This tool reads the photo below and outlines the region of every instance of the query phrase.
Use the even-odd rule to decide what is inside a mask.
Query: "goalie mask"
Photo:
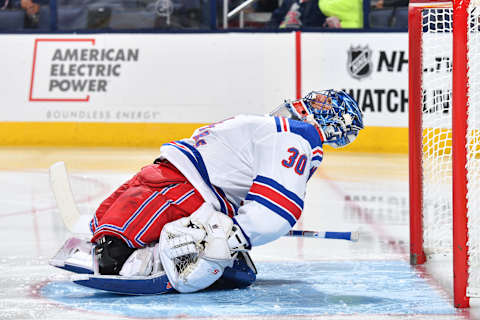
[[[342,91],[329,90],[313,91],[302,98],[294,101],[287,101],[269,115],[286,117],[307,122],[317,126],[322,130],[325,136],[325,143],[334,147],[343,147],[354,141],[358,134],[358,131],[364,128],[363,121],[363,115],[356,101],[346,93]]]

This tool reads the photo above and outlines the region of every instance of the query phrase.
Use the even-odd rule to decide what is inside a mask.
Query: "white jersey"
[[[241,115],[197,129],[191,138],[165,144],[161,148],[161,156],[177,167],[201,194],[205,200],[213,205],[215,209],[231,216],[240,227],[253,246],[260,245],[274,240],[286,234],[295,224],[302,213],[307,182],[323,158],[322,141],[323,133],[310,124],[285,118],[265,116]]]

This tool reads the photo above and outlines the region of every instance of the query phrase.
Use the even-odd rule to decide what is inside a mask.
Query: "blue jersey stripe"
[[[182,145],[189,149],[193,154],[195,158],[196,161],[194,163],[198,164],[196,166],[202,177],[208,183],[209,187],[211,185],[208,173],[202,157],[198,150],[189,144],[183,141],[177,141],[177,143]]]
[[[290,119],[291,118],[285,118],[288,122],[289,129],[288,131],[301,136],[309,143],[312,149],[323,145],[321,138],[317,130],[313,125],[303,121]],[[280,117],[274,117],[276,126],[276,132],[285,132],[282,126],[281,119]]]
[[[313,125],[305,122],[296,120],[288,119],[289,122],[290,132],[294,133],[301,136],[308,141],[312,149],[312,150],[317,147],[322,146],[322,142],[320,136],[317,131]]]
[[[157,191],[155,191],[152,195],[147,198],[134,213],[126,222],[122,227],[123,231],[124,230],[129,226],[132,221],[136,219],[136,218],[150,202],[158,196],[159,192]]]
[[[304,204],[303,200],[294,193],[294,192],[290,191],[280,184],[274,180],[273,179],[258,175],[254,180],[264,184],[268,185],[274,189],[281,193],[291,200],[295,202],[299,207],[303,209]]]
[[[222,197],[223,198],[233,207],[234,213],[235,214],[239,213],[238,212],[238,208],[233,202],[229,201],[225,193],[220,187],[216,186],[215,187],[215,188]]]
[[[164,195],[169,191],[178,186],[180,184],[173,184],[164,188],[160,191],[156,191],[151,194],[137,209],[134,213],[121,227],[109,224],[103,224],[99,228],[95,230],[94,234],[96,234],[100,231],[108,231],[116,234],[126,241],[129,246],[133,248],[134,246],[131,241],[124,237],[122,233],[126,230],[135,219],[145,208],[148,204],[160,194]],[[145,246],[145,243],[138,241],[136,236],[135,241],[142,246]],[[187,194],[176,200],[184,201]],[[93,220],[94,220],[95,224],[98,224],[96,215]],[[166,203],[168,207],[172,201],[168,200]],[[147,226],[142,229],[142,230],[146,229],[151,224],[147,223]],[[89,228],[92,230],[92,221]],[[191,190],[190,195],[195,191]],[[154,214],[158,217],[157,213]]]
[[[159,192],[163,195],[164,195],[169,191],[174,188],[178,186],[180,184],[173,184],[171,185],[166,187]]]
[[[282,132],[282,130],[280,120],[278,117],[273,118],[275,119],[276,126],[277,132]]]
[[[136,248],[135,247],[130,240],[129,240],[120,232],[119,232],[114,228],[106,227],[105,230],[106,231],[110,232],[116,235],[117,235],[125,241],[129,247],[134,248]],[[107,226],[115,227],[116,226],[108,225]]]
[[[173,146],[179,150],[183,152],[192,163],[194,165],[204,181],[209,187],[215,195],[220,205],[220,211],[224,213],[228,213],[226,206],[222,198],[215,189],[211,183],[209,177],[208,172],[204,163],[203,159],[201,155],[196,148],[183,141],[177,141],[175,142],[189,149],[191,153],[173,144],[167,144]]]
[[[113,225],[109,224],[102,224],[99,228],[95,230],[95,234],[102,230],[107,229],[115,230],[116,231],[122,232],[126,229]]]
[[[145,225],[140,231],[135,238],[135,241],[142,246],[143,246],[147,245],[139,239],[145,232],[161,214],[162,213],[169,207],[172,202],[173,201],[169,200],[161,206],[149,220]]]
[[[296,219],[290,214],[285,210],[274,203],[265,198],[258,196],[259,195],[248,194],[246,198],[246,200],[252,200],[257,202],[261,204],[277,214],[289,222],[290,226],[294,226],[296,222]]]
[[[172,203],[175,204],[180,204],[186,200],[196,192],[193,190],[191,190],[179,198],[175,201],[169,200],[163,205],[160,207],[139,232],[135,237],[135,241],[141,245],[141,246],[145,246],[146,244],[142,241],[140,239],[143,235],[148,229],[157,219]]]
[[[192,190],[190,191],[181,197],[177,199],[174,203],[175,204],[180,204],[186,200],[196,192],[193,190]]]
[[[117,227],[119,231],[123,231],[127,229],[130,224],[140,213],[154,198],[156,198],[159,193],[163,195],[175,187],[179,185],[180,184],[175,184],[168,186],[161,190],[160,192],[156,191],[146,199],[134,213],[126,222],[122,227]],[[97,227],[98,225],[98,221],[96,215],[94,215],[94,220],[93,218],[94,226]],[[95,233],[103,228],[103,224],[99,229],[95,230]],[[92,226],[90,228],[93,232]]]
[[[194,147],[185,142],[181,141],[176,142],[186,147],[194,154],[196,161],[192,162],[195,166],[199,172],[205,182],[210,188],[216,196],[221,208],[220,207],[221,212],[225,213],[229,213],[224,202],[220,195],[218,194],[213,186],[210,181],[208,173],[202,157],[198,150]]]
[[[143,210],[152,200],[158,196],[159,192],[155,191],[154,193],[147,198],[127,221],[120,227],[112,225],[105,224],[100,226],[99,228],[95,230],[95,234],[104,229],[110,228],[118,231],[121,232],[125,231],[129,226],[139,215]]]

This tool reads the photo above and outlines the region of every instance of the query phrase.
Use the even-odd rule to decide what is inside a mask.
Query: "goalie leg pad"
[[[128,258],[123,265],[118,275],[129,277],[136,276],[146,276],[155,275],[164,271],[158,254],[158,249],[159,245],[157,244],[135,250]]]
[[[209,286],[216,281],[221,277],[223,273],[224,267],[217,262],[204,259],[199,259],[196,263],[191,265],[191,270],[186,270],[188,271],[180,276],[182,277],[181,281],[177,281],[175,289],[182,293],[186,293],[195,292],[205,288]]]
[[[151,274],[153,269],[153,247],[146,247],[135,250],[128,258],[123,265],[118,275],[125,276],[147,276]]]
[[[232,267],[226,267],[222,276],[213,286],[213,288],[218,289],[227,289],[244,288],[249,286],[255,282],[256,278],[257,271],[255,266],[248,253],[249,252],[239,252],[239,253]]]

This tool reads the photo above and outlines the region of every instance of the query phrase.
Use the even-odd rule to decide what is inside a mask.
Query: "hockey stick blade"
[[[330,239],[337,239],[353,241],[355,242],[359,240],[359,231],[347,232],[341,232],[321,231],[317,231],[295,230],[291,230],[284,236],[293,237],[305,237],[309,238]]]
[[[118,276],[98,275],[86,276],[88,275],[79,276],[72,281],[78,285],[101,290],[118,294],[133,295],[145,295],[160,294],[172,292],[176,291],[171,285],[165,273],[155,275],[146,277],[132,277]]]
[[[89,218],[81,215],[77,207],[74,199],[70,182],[67,170],[63,161],[57,162],[50,166],[49,171],[50,186],[54,195],[59,212],[64,224],[69,231],[73,233],[81,233],[85,234],[89,233],[88,226],[88,222]]]

